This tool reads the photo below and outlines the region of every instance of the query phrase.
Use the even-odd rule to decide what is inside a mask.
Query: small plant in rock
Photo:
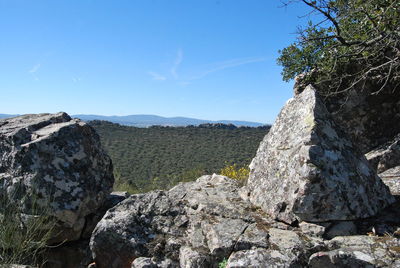
[[[18,264],[37,265],[39,261],[41,253],[43,253],[47,247],[47,242],[51,237],[56,223],[55,219],[51,218],[45,209],[39,207],[36,199],[32,201],[32,206],[29,214],[25,214],[21,212],[18,202],[10,198],[6,195],[0,195],[0,267],[9,267],[10,264]]]
[[[218,268],[226,268],[228,260],[225,258],[218,264]]]
[[[240,184],[245,184],[248,178],[250,171],[248,167],[240,167],[240,168],[235,164],[231,165],[228,165],[222,169],[221,168],[220,174],[239,181],[242,183]]]

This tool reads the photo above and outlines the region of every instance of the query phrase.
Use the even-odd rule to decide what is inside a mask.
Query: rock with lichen
[[[277,219],[289,223],[293,223],[302,221],[317,222],[366,218],[374,215],[394,201],[393,197],[386,186],[370,166],[364,155],[359,152],[341,129],[336,125],[327,109],[313,87],[309,85],[303,92],[288,101],[269,132],[261,143],[256,155],[250,166],[251,170],[248,182],[249,198],[252,203]]]
[[[111,160],[101,147],[99,137],[89,125],[77,119],[71,119],[65,112],[55,114],[31,114],[0,120],[0,197],[16,204],[22,215],[33,217],[37,214],[55,217],[57,224],[52,243],[79,239],[85,226],[86,217],[99,209],[111,191],[114,180]]]

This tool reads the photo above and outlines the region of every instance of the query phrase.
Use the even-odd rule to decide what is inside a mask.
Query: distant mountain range
[[[7,118],[16,116],[18,115],[4,114],[0,114],[0,119],[5,118]]]
[[[116,116],[89,115],[83,114],[78,114],[76,115],[72,115],[73,118],[78,118],[84,121],[101,120],[108,121],[119,124],[124,125],[139,127],[148,127],[153,125],[170,126],[180,126],[197,125],[209,123],[213,123],[232,124],[236,126],[243,126],[254,127],[263,126],[264,124],[256,122],[243,121],[231,120],[221,120],[217,121],[196,119],[195,118],[179,117],[165,117],[154,115],[138,115]],[[17,115],[0,114],[0,118],[4,118],[16,116]]]

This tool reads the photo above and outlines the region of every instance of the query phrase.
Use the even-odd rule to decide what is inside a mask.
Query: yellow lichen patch
[[[309,129],[310,129],[314,128],[315,124],[315,119],[312,113],[309,113],[305,118],[304,120]]]

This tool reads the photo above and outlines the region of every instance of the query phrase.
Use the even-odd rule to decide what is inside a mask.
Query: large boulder
[[[113,177],[111,160],[101,147],[98,135],[89,125],[76,119],[71,119],[65,112],[55,114],[31,114],[0,120],[0,197],[16,204],[22,214],[33,216],[39,214],[53,217],[56,221],[56,236],[52,238],[51,242],[58,242],[78,239],[85,225],[85,217],[98,210],[111,191],[114,179]]]
[[[336,220],[349,220],[369,217],[395,201],[393,197],[364,157],[334,122],[330,114],[312,86],[308,86],[302,93],[289,100],[280,113],[274,125],[261,143],[256,155],[250,166],[251,170],[248,185],[251,202],[275,218],[288,223],[294,223],[299,221],[320,222]]]

